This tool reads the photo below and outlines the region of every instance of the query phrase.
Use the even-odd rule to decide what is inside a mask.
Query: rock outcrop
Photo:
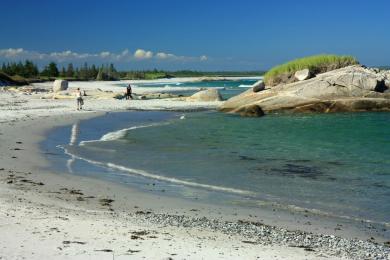
[[[68,89],[68,81],[64,80],[55,80],[53,84],[53,91],[56,92],[63,91]]]
[[[222,99],[222,98],[218,90],[216,89],[206,89],[208,90],[203,90],[198,92],[187,98],[187,101],[202,101],[206,102],[221,101]]]
[[[248,107],[255,105],[259,106],[264,112],[275,111],[318,112],[364,111],[390,111],[390,93],[388,83],[390,79],[390,71],[381,71],[369,69],[359,65],[354,65],[343,68],[316,75],[316,77],[310,79],[287,84],[281,84],[264,90],[259,92],[255,92],[251,89],[226,101],[219,109],[225,112],[240,113]]]

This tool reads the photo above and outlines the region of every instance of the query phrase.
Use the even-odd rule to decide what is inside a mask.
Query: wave
[[[107,163],[107,166],[111,168],[131,173],[139,175],[145,177],[158,180],[172,183],[177,184],[198,188],[202,188],[212,190],[232,193],[236,194],[247,195],[255,195],[255,193],[249,191],[232,188],[220,186],[211,185],[182,180],[176,178],[153,174],[149,172],[142,170],[129,168],[111,163]]]
[[[228,193],[244,195],[249,196],[253,196],[256,194],[250,191],[249,191],[232,188],[199,183],[179,179],[155,174],[143,170],[130,168],[112,163],[108,162],[108,163],[96,161],[78,156],[69,152],[66,148],[62,146],[57,146],[63,149],[65,154],[77,159],[85,161],[92,164],[107,168],[119,170],[120,171],[129,173],[148,178],[180,185],[183,185],[196,188],[201,188],[216,191],[226,192]]]
[[[150,83],[138,83],[138,86],[141,87],[149,86],[162,85],[180,85],[184,83],[180,82],[152,82]]]
[[[171,123],[172,122],[160,122],[158,123],[154,123],[143,125],[134,126],[127,128],[111,132],[109,132],[103,135],[100,139],[96,140],[93,140],[81,141],[79,145],[82,146],[86,144],[87,143],[97,142],[112,141],[117,140],[124,137],[126,134],[126,132],[137,129],[150,127],[167,125]]]
[[[119,130],[118,131],[110,132],[104,135],[100,138],[100,141],[111,141],[119,139],[125,136],[126,132],[132,130],[144,128],[156,126],[161,126],[171,124],[168,122],[164,122],[162,123],[153,123],[145,125],[134,126],[132,127]]]
[[[249,88],[253,86],[251,85],[246,85],[243,84],[238,86],[240,88]]]

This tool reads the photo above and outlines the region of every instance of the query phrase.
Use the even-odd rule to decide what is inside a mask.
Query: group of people
[[[80,88],[77,88],[76,93],[77,110],[82,110],[82,107],[84,104],[83,96],[86,95],[82,93]],[[130,84],[127,85],[125,93],[125,98],[126,100],[133,99],[132,92],[132,88]]]

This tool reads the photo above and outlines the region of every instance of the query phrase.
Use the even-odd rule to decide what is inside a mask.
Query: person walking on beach
[[[125,94],[126,100],[127,100],[131,99],[129,98],[133,99],[132,93],[132,89],[130,84],[129,83],[126,89],[126,96]]]
[[[82,93],[79,87],[78,89],[77,87],[76,94],[77,110],[81,110],[84,103],[82,96]]]

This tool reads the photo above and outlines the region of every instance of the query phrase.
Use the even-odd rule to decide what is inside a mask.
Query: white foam
[[[110,141],[119,139],[125,136],[126,132],[129,131],[137,129],[151,127],[156,126],[160,126],[170,124],[167,122],[163,122],[165,123],[155,123],[144,125],[134,126],[129,128],[118,130],[119,131],[110,132],[104,135],[100,138],[100,141]]]
[[[137,129],[150,127],[167,125],[171,123],[169,122],[161,122],[157,123],[154,123],[143,125],[134,126],[127,128],[111,132],[108,133],[104,135],[98,140],[93,140],[81,141],[79,145],[82,146],[86,144],[87,143],[97,142],[112,141],[117,140],[124,137],[126,134],[126,132]]]
[[[238,86],[240,88],[249,88],[253,86],[251,85],[246,85],[243,84]]]
[[[147,86],[162,85],[180,85],[183,83],[181,82],[168,82],[164,81],[166,82],[161,82],[145,83],[139,84],[139,86]]]
[[[183,185],[196,188],[201,188],[211,190],[243,195],[250,196],[250,195],[254,196],[256,194],[250,191],[249,191],[232,188],[205,184],[182,180],[176,178],[159,175],[148,172],[143,170],[130,168],[112,163],[106,163],[92,160],[77,156],[71,153],[65,148],[61,146],[57,147],[64,149],[64,153],[74,158],[85,161],[92,164],[125,172],[156,180],[163,181],[176,184]]]
[[[232,188],[227,187],[219,186],[204,184],[188,181],[182,180],[175,178],[158,175],[147,172],[143,170],[129,168],[111,163],[107,163],[108,167],[127,172],[139,175],[145,177],[162,181],[189,186],[197,188],[202,188],[212,190],[225,192],[244,195],[254,195],[254,193],[249,191]]]

